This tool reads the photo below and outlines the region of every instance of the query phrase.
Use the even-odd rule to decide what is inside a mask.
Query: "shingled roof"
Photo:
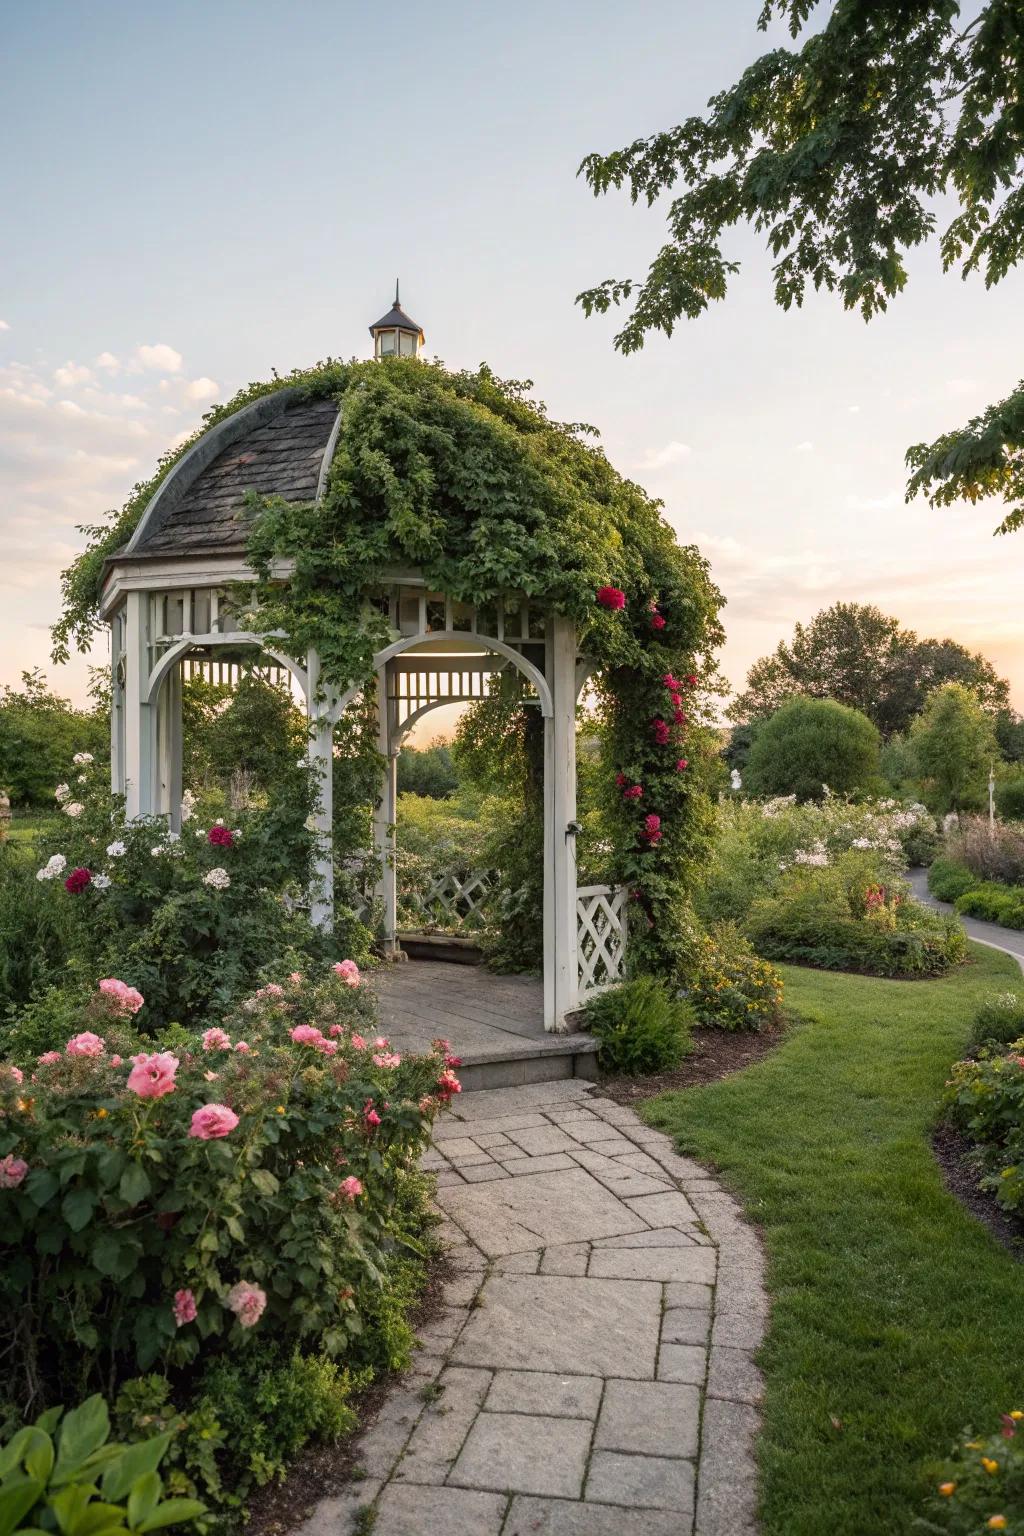
[[[248,491],[297,503],[314,500],[338,416],[338,404],[330,399],[308,400],[291,388],[257,400],[204,435],[163,482],[122,556],[141,557],[240,552],[247,542],[250,518],[244,501]]]

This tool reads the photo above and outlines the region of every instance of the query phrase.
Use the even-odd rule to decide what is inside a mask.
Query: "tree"
[[[970,689],[959,683],[950,683],[939,688],[932,694],[912,728],[909,739],[927,803],[936,813],[975,808],[981,804],[990,764],[998,754],[992,721]]]
[[[109,703],[98,697],[92,710],[75,709],[68,700],[51,692],[42,671],[36,669],[23,672],[21,689],[5,686],[0,696],[0,787],[7,789],[14,805],[54,806],[54,787],[71,773],[74,753],[89,752],[98,763],[108,762],[110,745]]]
[[[652,329],[671,334],[680,317],[694,318],[723,297],[739,264],[725,255],[724,235],[744,221],[764,236],[773,258],[776,302],[785,308],[801,304],[808,284],[839,293],[845,306],[871,319],[902,291],[907,281],[905,254],[935,233],[937,198],[953,199],[957,211],[939,239],[944,270],[959,266],[963,278],[981,271],[988,288],[1000,281],[1024,253],[1024,121],[1019,104],[1024,52],[1019,0],[984,0],[974,21],[963,27],[957,0],[838,0],[823,26],[797,49],[777,48],[757,59],[734,86],[712,98],[707,113],[609,154],[590,154],[579,168],[597,196],[628,183],[632,199],[650,205],[671,188],[667,242],[656,255],[644,280],[609,279],[577,296],[588,315],[636,299],[615,344],[625,353],[640,349]],[[999,533],[1024,524],[1024,381],[1010,396],[961,428],[908,450],[908,498],[923,490],[933,506],[997,496],[1009,507]],[[787,16],[794,41],[804,30],[819,0],[765,0],[758,24],[763,31],[775,15]]]
[[[459,786],[459,777],[447,742],[440,742],[423,749],[405,747],[398,757],[397,770],[397,785],[399,793],[412,793],[429,798],[444,799],[452,795]]]
[[[796,795],[799,800],[821,800],[827,791],[843,794],[872,789],[878,781],[880,744],[879,731],[863,713],[834,701],[797,697],[787,700],[758,730],[749,754],[743,786],[753,795]]]
[[[816,615],[808,625],[796,624],[792,643],[780,642],[774,653],[755,662],[747,674],[746,689],[736,697],[728,711],[731,719],[744,724],[770,715],[787,698],[797,695],[832,699],[866,713],[885,738],[908,729],[933,689],[949,681],[962,682],[974,691],[985,708],[992,713],[1008,708],[1008,685],[981,654],[973,654],[953,640],[922,639],[873,605],[838,603]]]

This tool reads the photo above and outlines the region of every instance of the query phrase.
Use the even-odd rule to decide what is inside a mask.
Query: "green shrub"
[[[978,881],[993,881],[1004,884],[1024,886],[1024,825],[997,820],[993,825],[987,816],[960,815],[957,825],[947,834],[945,853],[967,866]]]
[[[59,980],[67,965],[69,941],[69,911],[56,899],[49,883],[36,879],[37,865],[18,845],[0,842],[0,1019],[7,1010],[21,1005],[41,989]]]
[[[953,1120],[977,1145],[983,1173],[979,1186],[991,1191],[1000,1205],[1010,1211],[1024,1210],[1024,1054],[1024,1037],[1011,1042],[1007,1050],[956,1063],[947,1087],[945,1100]]]
[[[1000,1530],[1008,1536],[1024,1531],[1024,1436],[1020,1433],[1024,1411],[1016,1407],[1001,1416],[1001,1428],[987,1436],[977,1436],[968,1428],[947,1462],[936,1469],[934,1490],[928,1499],[926,1517],[914,1522],[915,1529],[952,1536],[984,1536]]]
[[[866,882],[858,856],[849,853],[829,867],[793,866],[776,895],[760,899],[752,907],[744,930],[757,951],[771,960],[788,960],[829,969],[895,977],[940,975],[966,958],[966,942],[962,927],[955,919],[939,915],[908,899],[902,881],[888,887]]]
[[[954,902],[977,883],[977,877],[960,861],[943,856],[935,859],[930,867],[928,875],[928,889],[940,901]]]
[[[975,1014],[969,1047],[973,1051],[985,1046],[1005,1046],[1020,1038],[1024,1038],[1024,999],[1013,992],[1005,992],[985,1000]]]
[[[13,1394],[51,1402],[95,1384],[105,1388],[156,1363],[176,1369],[248,1348],[257,1340],[353,1360],[397,1244],[420,1254],[426,1221],[417,1195],[406,1193],[433,1115],[457,1086],[440,1047],[428,1056],[400,1058],[372,1043],[373,1004],[355,976],[327,969],[324,977],[267,985],[180,1055],[132,1054],[131,1019],[143,999],[113,980],[91,1002],[65,1052],[0,1068],[0,1176],[4,1213],[0,1236],[0,1350]]]
[[[686,994],[699,1024],[729,1030],[758,1030],[778,1019],[782,998],[782,980],[773,966],[758,956],[734,924],[718,923],[698,942],[695,967]]]
[[[20,1428],[0,1450],[0,1525],[6,1536],[21,1531],[37,1536],[43,1531],[59,1532],[64,1536],[143,1536],[149,1532],[191,1523],[205,1513],[205,1506],[193,1498],[164,1498],[164,1485],[158,1470],[171,1438],[167,1432],[131,1446],[110,1441],[109,1411],[102,1397],[95,1395],[65,1415],[61,1407],[50,1410],[32,1425]]]
[[[744,777],[745,788],[755,795],[796,795],[798,800],[819,800],[830,792],[842,794],[871,790],[880,783],[880,735],[870,720],[861,712],[828,699],[794,696],[781,705],[758,729],[751,747]]]
[[[600,1042],[598,1062],[603,1072],[636,1076],[668,1070],[677,1065],[688,1052],[690,1041],[691,1010],[658,979],[648,976],[639,976],[592,998],[586,1006],[587,1027]]]
[[[996,810],[1001,818],[1012,821],[1024,821],[1024,773],[1018,768],[997,782],[995,793]]]
[[[1003,886],[993,882],[982,882],[974,885],[955,900],[957,912],[983,920],[993,922],[1012,929],[1024,929],[1024,888]]]

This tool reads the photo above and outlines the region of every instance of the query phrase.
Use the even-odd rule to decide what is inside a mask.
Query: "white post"
[[[575,840],[576,796],[576,636],[573,622],[555,614],[549,621],[550,634],[548,679],[552,690],[553,716],[545,722],[545,879],[544,930],[545,1029],[559,1031],[566,1029],[566,1016],[578,1005],[578,979]]]
[[[380,790],[380,798],[373,815],[374,851],[381,865],[381,873],[375,889],[375,897],[383,906],[382,944],[385,955],[393,955],[396,948],[397,906],[397,885],[395,827],[397,811],[397,753],[393,750],[390,709],[387,693],[387,666],[377,672],[378,749],[385,761]]]
[[[111,789],[115,795],[125,794],[125,691],[120,679],[121,662],[124,655],[124,632],[125,622],[123,610],[118,610],[111,618]]]
[[[155,748],[153,756],[153,785],[152,806],[155,811],[169,818],[169,825],[180,832],[180,814],[182,794],[182,686],[180,664],[176,664],[164,679],[151,710],[155,716]]]
[[[127,594],[125,655],[126,665],[125,708],[125,747],[124,762],[126,813],[129,819],[152,814],[153,721],[148,696],[150,669],[149,635],[150,593],[132,591]]]
[[[311,907],[311,917],[315,926],[329,930],[333,924],[334,903],[333,844],[333,727],[329,718],[330,700],[318,698],[320,687],[320,660],[317,651],[311,648],[307,655],[307,721],[310,727],[307,756],[317,775],[318,791],[318,806],[314,816],[317,841],[315,865],[315,886]]]

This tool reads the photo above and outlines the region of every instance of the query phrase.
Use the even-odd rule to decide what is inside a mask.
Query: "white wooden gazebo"
[[[230,668],[248,659],[288,671],[304,701],[310,726],[308,753],[319,774],[317,889],[310,895],[314,922],[328,927],[333,919],[332,760],[334,727],[360,690],[339,693],[321,682],[319,655],[311,649],[301,665],[279,647],[280,636],[245,629],[231,595],[255,577],[246,562],[248,491],[304,503],[323,495],[341,425],[337,403],[287,386],[250,403],[206,432],[163,479],[128,543],[107,562],[101,612],[112,633],[112,787],[126,797],[128,816],[162,815],[178,828],[182,795],[182,667]],[[364,601],[386,615],[393,638],[374,658],[379,747],[387,763],[372,833],[383,873],[375,897],[384,917],[377,939],[385,956],[396,951],[397,899],[394,853],[397,756],[408,730],[433,708],[484,698],[501,673],[519,673],[544,720],[544,1025],[560,1031],[586,994],[621,978],[626,938],[626,892],[606,886],[576,887],[576,707],[589,671],[571,619],[532,607],[523,593],[504,593],[502,601],[476,608],[431,588],[416,569],[386,571]],[[423,331],[402,312],[397,304],[372,330],[376,356],[419,353]],[[287,564],[274,572],[287,581]]]

